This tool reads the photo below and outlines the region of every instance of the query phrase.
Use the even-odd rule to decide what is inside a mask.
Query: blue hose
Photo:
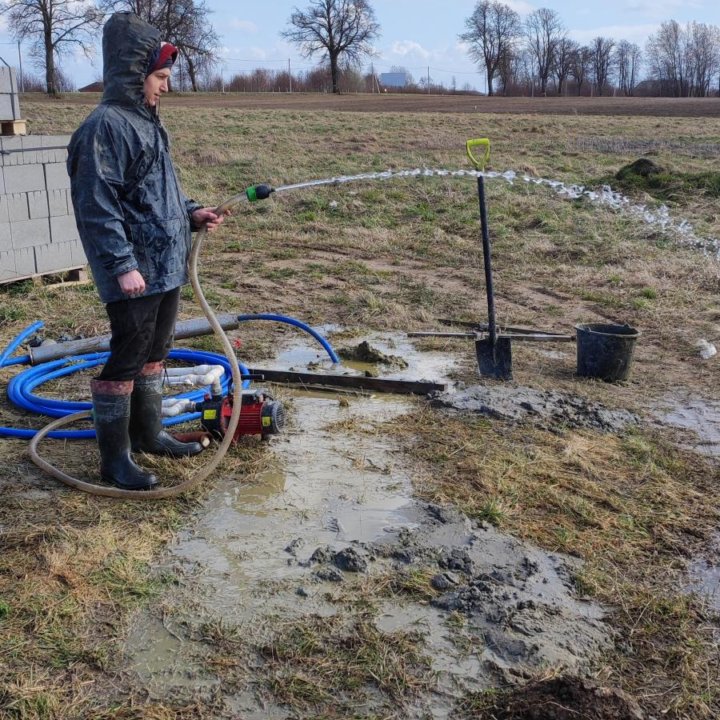
[[[108,352],[77,355],[48,362],[22,371],[8,382],[7,395],[13,404],[26,411],[56,418],[91,409],[92,405],[88,402],[58,400],[35,395],[33,390],[44,383],[104,364],[109,354]],[[185,349],[172,349],[168,357],[195,365],[206,364],[222,365],[225,371],[222,381],[223,393],[227,393],[232,379],[230,364],[224,355],[204,351]],[[266,320],[286,323],[306,331],[322,345],[334,363],[338,363],[339,359],[327,341],[318,333],[306,324],[293,318],[275,314],[239,315],[237,321]],[[0,368],[22,364],[30,364],[31,359],[29,355],[10,358],[11,354],[31,335],[45,324],[39,320],[21,332],[0,355]],[[61,430],[50,432],[47,437],[59,439],[95,438],[95,429],[81,430]],[[0,436],[29,439],[35,436],[37,430],[6,427],[0,426]],[[200,413],[187,413],[173,418],[165,418],[162,425],[171,426],[200,418]],[[199,403],[207,392],[201,388],[176,395],[176,399],[187,399]],[[249,374],[248,368],[239,362],[241,374]],[[243,384],[243,388],[250,386],[247,379]]]
[[[241,322],[253,320],[266,320],[286,323],[292,325],[301,329],[308,333],[321,344],[328,354],[334,364],[338,364],[340,360],[326,339],[322,337],[319,333],[305,323],[289,317],[275,314],[253,314],[251,315],[239,315],[237,319]]]
[[[38,321],[25,329],[13,339],[6,349],[0,354],[0,368],[9,365],[18,363],[20,360],[24,360],[24,358],[18,358],[8,361],[8,359],[13,352],[20,346],[25,339],[44,326],[43,321]],[[29,356],[25,356],[29,360]]]

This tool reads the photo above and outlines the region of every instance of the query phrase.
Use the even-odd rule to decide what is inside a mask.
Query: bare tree
[[[528,15],[525,22],[525,31],[527,39],[528,48],[534,60],[535,66],[540,84],[540,92],[544,95],[552,71],[555,64],[558,45],[565,34],[565,30],[559,15],[556,11],[546,8],[541,8]]]
[[[487,94],[491,97],[494,93],[493,81],[496,73],[500,73],[503,87],[507,87],[507,76],[502,71],[508,67],[509,58],[512,54],[514,45],[520,33],[520,19],[518,14],[507,5],[495,1],[483,0],[477,4],[471,17],[465,20],[466,32],[460,35],[460,39],[469,45],[469,55],[476,62],[484,65],[487,78]]]
[[[379,36],[380,27],[375,18],[374,10],[366,0],[312,0],[305,12],[296,8],[289,19],[292,28],[282,32],[281,36],[300,46],[305,56],[309,57],[318,53],[329,62],[332,82],[332,93],[339,93],[340,62],[344,61],[347,65],[357,64],[363,56],[373,54],[372,41]]]
[[[180,74],[187,73],[192,91],[198,91],[198,73],[208,73],[217,62],[219,39],[209,19],[211,12],[203,0],[104,0],[103,6],[106,12],[123,11],[131,11],[159,30],[164,40],[172,42],[178,49],[180,58],[177,69]]]
[[[692,22],[688,29],[689,36],[688,51],[688,75],[691,94],[701,97],[709,95],[710,85],[713,77],[717,75],[720,69],[720,29],[715,26]]]
[[[679,23],[674,20],[662,23],[657,33],[649,37],[646,50],[652,76],[661,83],[662,87],[667,88],[666,92],[676,97],[685,96],[688,92],[687,63],[687,41],[686,34]]]
[[[567,79],[572,73],[575,56],[579,46],[576,42],[566,36],[561,38],[557,46],[555,57],[554,70],[557,81],[557,89],[558,95],[562,95],[566,84]]]
[[[623,94],[627,96],[632,96],[633,94],[641,58],[641,52],[639,46],[626,40],[621,40],[617,45],[613,54],[613,60],[617,73],[618,85]]]
[[[498,78],[502,94],[507,95],[509,90],[517,81],[520,74],[519,70],[520,64],[520,54],[513,46],[505,51],[499,59],[496,74]]]
[[[591,48],[586,46],[581,46],[572,53],[571,62],[571,75],[575,81],[577,88],[577,94],[581,95],[583,85],[591,73],[592,65],[593,52]]]
[[[57,64],[62,55],[78,48],[89,56],[93,49],[93,40],[102,23],[103,14],[90,0],[6,0],[0,3],[0,16],[6,16],[11,33],[16,41],[31,41],[31,55],[38,66],[44,70],[46,92],[53,97],[59,93],[62,78]]]
[[[592,70],[598,94],[602,96],[610,80],[612,65],[612,54],[615,44],[612,39],[599,36],[594,38],[591,44],[592,58]]]

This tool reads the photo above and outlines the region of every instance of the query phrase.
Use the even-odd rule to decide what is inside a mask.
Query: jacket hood
[[[103,103],[144,106],[145,102],[143,87],[150,55],[160,45],[161,36],[158,30],[134,14],[126,13],[114,13],[103,27],[103,80],[104,86]]]

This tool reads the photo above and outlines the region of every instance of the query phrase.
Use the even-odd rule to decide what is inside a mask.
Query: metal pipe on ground
[[[104,352],[109,351],[110,335],[95,337],[61,343],[49,344],[30,349],[29,353],[31,365],[37,365],[65,357],[95,352]],[[206,318],[195,318],[193,319],[180,321],[176,323],[174,336],[176,340],[211,334],[214,330]],[[240,325],[236,315],[227,314],[217,317],[220,325],[224,331],[237,329]]]

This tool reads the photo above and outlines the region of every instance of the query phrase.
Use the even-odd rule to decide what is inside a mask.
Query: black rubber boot
[[[162,429],[162,372],[153,372],[158,366],[162,367],[160,363],[152,363],[145,366],[143,373],[135,379],[131,400],[130,434],[132,451],[179,458],[199,454],[204,449],[199,442],[180,442]]]
[[[132,382],[92,380],[91,383],[94,424],[101,457],[101,475],[102,479],[115,485],[120,488],[130,490],[147,490],[157,485],[157,478],[134,463],[130,455],[129,423]]]

